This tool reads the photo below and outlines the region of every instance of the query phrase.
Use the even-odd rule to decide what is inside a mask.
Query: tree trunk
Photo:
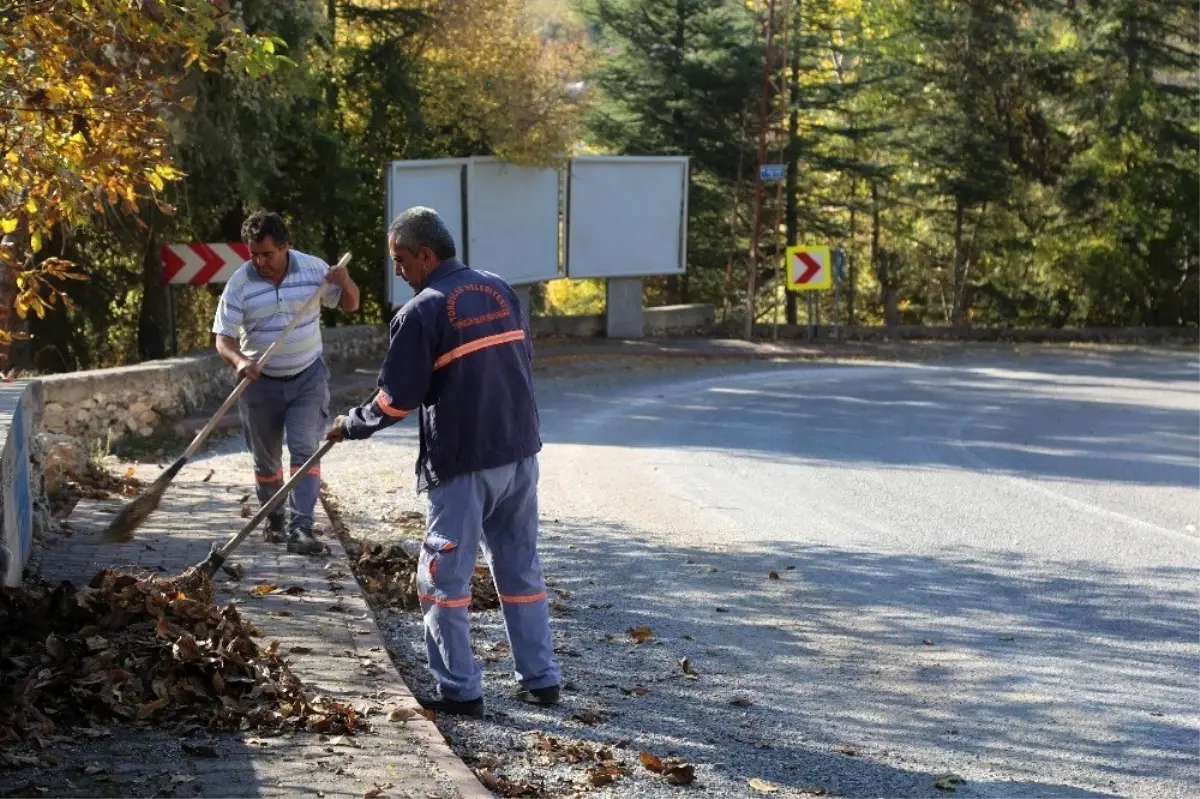
[[[849,232],[850,245],[846,253],[847,278],[846,295],[846,320],[845,324],[849,327],[855,327],[855,279],[856,275],[854,254],[856,249],[857,221],[857,189],[858,177],[852,177]]]
[[[148,231],[142,262],[142,285],[143,291],[138,323],[137,343],[139,359],[144,361],[165,358],[168,353],[167,341],[170,335],[170,320],[168,308],[168,286],[164,285],[160,249],[158,215],[151,202],[147,211]]]
[[[870,187],[872,220],[870,256],[872,267],[880,284],[881,302],[884,308],[885,324],[890,327],[898,326],[899,322],[897,261],[892,253],[884,250],[880,244],[880,235],[881,231],[879,191],[878,182],[872,178]]]
[[[799,152],[798,126],[799,122],[798,108],[800,85],[800,30],[802,22],[802,3],[796,2],[793,7],[791,38],[792,45],[789,57],[788,102],[790,111],[788,125],[788,139],[786,149],[786,233],[788,246],[794,246],[798,243],[797,190]],[[796,292],[786,291],[786,324],[793,325],[798,324],[798,298]]]
[[[954,253],[953,259],[951,317],[948,321],[953,325],[963,324],[961,301],[964,291],[966,253],[963,241],[963,233],[965,210],[964,203],[960,197],[955,197],[955,208]]]

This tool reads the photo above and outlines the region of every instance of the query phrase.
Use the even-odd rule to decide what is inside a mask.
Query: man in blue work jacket
[[[480,717],[484,711],[481,670],[472,653],[467,615],[477,550],[482,542],[499,595],[522,699],[537,705],[558,702],[561,673],[553,656],[546,591],[537,555],[539,418],[534,395],[528,325],[514,290],[496,275],[471,269],[457,260],[454,240],[434,210],[416,206],[399,215],[389,228],[388,245],[398,273],[416,292],[391,321],[389,348],[380,371],[375,399],[339,418],[327,434],[328,440],[363,439],[417,411],[421,440],[416,467],[417,491],[428,491],[427,531],[416,576],[423,612],[429,665],[439,685],[439,696],[421,701],[430,710]]]

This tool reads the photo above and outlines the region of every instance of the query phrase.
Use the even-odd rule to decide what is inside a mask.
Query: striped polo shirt
[[[241,351],[249,358],[257,358],[265,351],[321,285],[331,268],[323,259],[289,248],[288,267],[283,280],[278,286],[260,276],[250,261],[244,263],[228,281],[222,294],[214,319],[212,333],[238,338]],[[273,354],[262,373],[272,377],[288,377],[303,371],[321,356],[322,348],[319,309],[314,309],[297,324],[288,337]],[[320,302],[326,307],[335,308],[340,300],[341,288],[332,285]]]

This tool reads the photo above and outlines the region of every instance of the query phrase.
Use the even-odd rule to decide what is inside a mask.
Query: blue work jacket
[[[417,411],[420,420],[420,446],[416,467],[418,492],[446,482],[457,476],[509,464],[539,453],[542,445],[532,377],[532,346],[527,319],[512,288],[500,276],[471,269],[454,259],[443,261],[430,275],[415,296],[400,309],[391,322],[389,347],[378,377],[378,391],[373,400],[349,412],[342,426],[347,439],[363,439]]]

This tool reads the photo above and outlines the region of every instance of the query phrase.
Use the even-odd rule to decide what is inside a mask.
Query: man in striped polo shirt
[[[323,259],[292,249],[286,227],[280,215],[259,210],[245,221],[242,234],[252,256],[230,279],[222,294],[213,324],[218,354],[236,369],[239,380],[248,376],[253,381],[238,402],[245,438],[253,457],[258,500],[264,505],[283,485],[282,450],[285,436],[293,475],[319,447],[329,418],[328,370],[323,360],[319,309],[314,309],[294,327],[263,368],[256,361],[325,281],[333,285],[322,299],[322,306],[353,312],[359,307],[359,290],[344,267],[331,269]],[[319,466],[297,484],[289,497],[290,523],[286,524],[288,551],[311,555],[323,551],[323,545],[313,537],[312,527],[320,483]],[[274,544],[283,540],[285,523],[282,507],[269,517],[265,538]]]

